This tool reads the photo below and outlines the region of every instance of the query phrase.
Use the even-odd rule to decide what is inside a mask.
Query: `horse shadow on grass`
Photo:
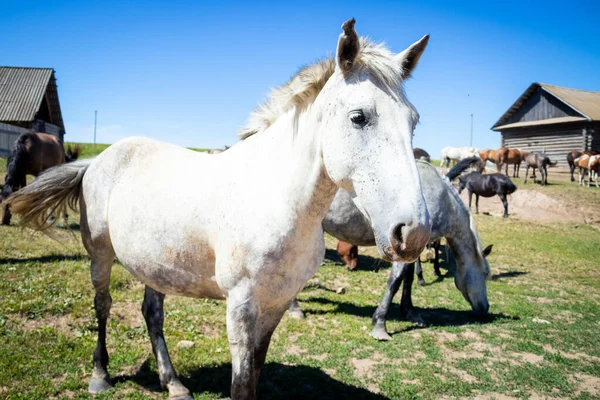
[[[49,255],[36,257],[20,258],[0,258],[0,265],[7,264],[14,264],[37,263],[51,263],[63,261],[74,261],[89,260],[89,256],[81,254],[69,255],[63,255],[57,254],[55,255]]]
[[[528,272],[518,271],[505,271],[507,272],[502,272],[498,274],[492,275],[491,280],[495,281],[504,279],[505,278],[512,278],[528,274]]]
[[[456,261],[447,245],[440,245],[440,268],[441,276],[437,276],[434,280],[427,282],[425,286],[427,286],[441,282],[447,278],[454,278],[456,273],[457,267]],[[506,271],[492,276],[491,280],[495,281],[504,279],[505,278],[513,278],[528,274],[528,272],[516,271]],[[425,262],[421,262],[423,269],[429,268],[433,268],[433,263]]]
[[[264,399],[307,399],[311,398],[328,399],[346,398],[351,399],[382,400],[388,398],[371,392],[365,389],[344,383],[334,379],[318,368],[302,365],[285,365],[280,363],[268,362],[263,368],[257,391],[257,398]],[[219,398],[230,397],[231,372],[231,363],[227,363],[208,367],[200,367],[181,371],[180,379],[192,394],[210,393]],[[154,361],[149,357],[133,374],[116,376],[114,380],[116,384],[131,381],[152,392],[162,392]]]
[[[441,274],[440,276],[436,276],[434,280],[427,282],[425,286],[442,282],[447,278],[454,278],[456,273],[457,267],[456,261],[452,253],[447,245],[440,245],[439,250],[439,265]],[[422,269],[433,269],[433,260],[425,262],[421,262]]]
[[[380,259],[365,255],[359,255],[358,264],[356,270],[377,272],[382,269],[389,269],[392,265],[388,262]],[[340,257],[336,250],[330,249],[326,249],[325,255],[325,259],[341,266],[343,266],[343,262]]]
[[[469,310],[454,310],[441,307],[431,308],[423,308],[415,307],[414,310],[420,314],[425,323],[425,327],[450,326],[461,326],[475,324],[488,324],[496,321],[509,320],[519,320],[519,318],[501,313],[490,313],[484,316],[476,315]],[[312,297],[302,303],[304,311],[308,314],[343,314],[366,318],[371,318],[377,306],[361,306],[353,303],[335,300],[323,297]],[[391,308],[387,319],[388,321],[399,320],[404,320],[400,312],[400,308],[398,304],[394,304]],[[312,309],[309,304],[312,302],[323,304],[334,305],[334,310],[324,310]],[[409,331],[415,329],[423,328],[424,326],[414,325],[404,330]]]

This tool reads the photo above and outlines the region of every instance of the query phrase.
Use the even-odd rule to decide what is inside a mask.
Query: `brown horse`
[[[337,252],[341,259],[348,270],[353,270],[357,268],[358,262],[358,248],[357,246],[341,240],[339,240],[337,246]]]
[[[497,170],[499,170],[499,168],[497,160],[497,150],[488,149],[487,150],[483,150],[479,152],[479,154],[483,164],[484,170],[485,171],[486,162],[489,161],[495,164],[496,164]]]
[[[14,148],[7,160],[7,172],[5,178],[5,182],[1,192],[0,201],[3,201],[14,192],[26,186],[26,175],[30,174],[36,177],[48,168],[68,162],[76,160],[81,152],[81,148],[77,146],[74,150],[69,147],[66,153],[62,144],[56,136],[44,133],[29,131],[20,135],[15,142]],[[10,225],[11,214],[8,206],[4,206],[3,210],[2,225]]]
[[[598,179],[598,175],[600,172],[600,155],[592,155],[584,154],[574,160],[574,164],[579,168],[579,185],[585,185],[585,172],[588,171],[588,188],[591,184],[593,178],[594,179],[596,187],[599,187]]]
[[[414,148],[413,151],[415,159],[419,159],[424,158],[425,161],[430,162],[430,156],[425,150],[418,148]]]
[[[571,181],[572,182],[576,181],[575,180],[573,175],[576,167],[575,163],[575,159],[579,158],[584,155],[589,155],[589,156],[598,154],[594,151],[586,151],[580,152],[575,150],[568,153],[567,154],[566,158],[570,169]]]
[[[499,167],[499,172],[502,172],[502,167],[506,168],[504,173],[508,176],[508,168],[509,164],[514,164],[513,177],[519,177],[519,172],[521,163],[524,159],[521,150],[517,149],[511,149],[503,147],[497,151],[497,163]]]

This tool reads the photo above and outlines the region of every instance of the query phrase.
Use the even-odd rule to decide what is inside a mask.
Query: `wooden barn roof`
[[[51,121],[46,121],[60,127],[64,132],[64,125],[60,108],[54,72],[53,68],[37,68],[0,66],[0,122],[27,122],[34,121],[45,97],[49,109],[48,111]]]
[[[492,129],[497,131],[502,129],[529,126],[542,125],[579,121],[600,121],[600,92],[596,92],[583,90],[574,89],[547,84],[541,83],[533,83],[502,116],[494,125]],[[540,88],[558,99],[579,114],[581,117],[573,117],[555,118],[546,120],[519,122],[508,124],[504,123],[535,93],[538,88]]]

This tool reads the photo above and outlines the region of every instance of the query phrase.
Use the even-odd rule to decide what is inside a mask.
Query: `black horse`
[[[472,157],[460,161],[459,163],[448,172],[447,177],[452,181],[458,177],[459,181],[459,195],[466,187],[469,197],[469,208],[471,208],[473,193],[476,197],[476,214],[479,213],[478,205],[480,196],[487,197],[499,196],[504,206],[504,217],[508,218],[508,208],[507,195],[514,193],[518,189],[508,176],[498,173],[484,175],[480,172],[484,169],[481,160],[477,157]],[[459,175],[473,164],[478,164],[478,171],[461,176]]]

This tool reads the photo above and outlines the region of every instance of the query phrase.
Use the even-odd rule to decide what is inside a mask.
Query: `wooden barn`
[[[62,142],[65,132],[58,95],[54,70],[50,68],[4,67],[0,66],[0,156],[7,156],[12,149],[14,141],[21,133],[31,129],[56,135]]]
[[[600,152],[600,92],[596,92],[573,89],[540,83],[533,83],[502,116],[491,129],[502,133],[502,147],[517,148],[532,151],[538,150],[546,152],[553,161],[558,161],[560,165],[566,165],[566,153],[573,150],[595,150]]]

